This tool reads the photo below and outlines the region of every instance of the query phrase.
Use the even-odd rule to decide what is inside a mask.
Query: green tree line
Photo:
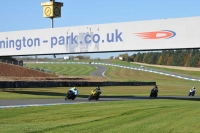
[[[177,66],[194,67],[200,67],[200,53],[199,49],[187,49],[185,50],[164,50],[160,52],[149,52],[143,53],[139,52],[130,56],[127,53],[119,55],[119,56],[124,57],[124,61],[126,61],[131,62],[129,61],[136,62],[152,64],[162,65]]]

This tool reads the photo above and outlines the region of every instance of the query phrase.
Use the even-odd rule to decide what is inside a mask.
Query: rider
[[[101,91],[99,86],[94,89],[97,93],[101,94]]]
[[[96,86],[96,91],[100,94],[101,94],[101,90],[99,86],[97,88]]]
[[[151,91],[151,93],[156,93],[156,97],[157,96],[158,90],[158,88],[156,84],[155,86]]]
[[[196,89],[195,87],[192,87],[192,89],[190,89],[189,94],[189,96],[192,95],[193,92],[195,95]]]
[[[74,93],[75,97],[78,95],[78,89],[75,87],[73,87],[68,90],[71,91]]]

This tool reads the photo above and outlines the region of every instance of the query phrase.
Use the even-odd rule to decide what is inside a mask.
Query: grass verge
[[[25,133],[46,133],[61,132],[74,133],[72,132],[83,133],[93,132],[100,133],[136,133],[140,132],[145,133],[168,133],[166,132],[175,133],[188,133],[190,132],[195,133],[199,132],[200,125],[199,121],[200,117],[198,113],[200,109],[200,105],[199,101],[175,100],[136,100],[132,101],[123,101],[117,102],[97,103],[86,104],[70,105],[62,105],[56,106],[36,107],[20,108],[8,109],[0,109],[0,125],[1,133],[16,132]]]

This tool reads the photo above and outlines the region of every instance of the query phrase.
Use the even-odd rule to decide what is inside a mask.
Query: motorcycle
[[[195,95],[195,91],[191,92],[190,91],[188,96],[194,96]]]
[[[91,100],[95,99],[96,101],[99,100],[101,92],[102,91],[98,91],[92,90],[90,95],[89,96],[88,100],[90,101]]]
[[[66,95],[65,100],[69,100],[70,99],[74,100],[76,97],[76,95],[74,95],[74,92],[70,90]]]
[[[151,89],[150,98],[155,97],[153,98],[157,98],[158,92],[156,90],[152,90]]]

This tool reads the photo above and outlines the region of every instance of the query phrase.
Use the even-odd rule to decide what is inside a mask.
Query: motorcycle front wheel
[[[92,99],[91,96],[89,96],[88,101],[90,101]]]

